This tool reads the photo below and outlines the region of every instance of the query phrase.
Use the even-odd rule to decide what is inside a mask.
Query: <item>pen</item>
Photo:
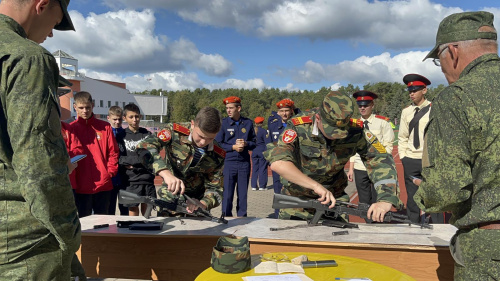
[[[94,225],[93,228],[96,229],[102,228],[109,227],[109,224],[102,224],[100,225]]]

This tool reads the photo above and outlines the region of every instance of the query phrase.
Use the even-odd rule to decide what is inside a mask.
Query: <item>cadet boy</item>
[[[41,0],[37,1],[5,0],[0,2],[0,56],[2,60],[0,87],[0,175],[1,184],[0,197],[0,280],[69,280],[71,273],[71,261],[80,244],[80,226],[68,176],[68,154],[61,133],[60,117],[57,92],[59,71],[55,60],[51,53],[36,43],[41,43],[48,37],[52,37],[52,30],[75,30],[67,11],[69,0]]]
[[[153,157],[154,173],[162,177],[165,184],[158,191],[159,197],[168,200],[172,200],[180,194],[186,194],[195,200],[198,204],[193,204],[188,201],[188,212],[194,212],[200,205],[204,209],[209,210],[220,205],[222,201],[223,185],[222,173],[224,162],[225,152],[214,140],[217,133],[221,127],[221,116],[217,109],[210,107],[204,107],[199,111],[194,120],[189,123],[178,123],[168,124],[165,128],[158,132],[157,136],[151,135],[139,144],[138,148],[148,149]],[[160,150],[165,150],[165,159],[160,158]]]
[[[107,119],[112,128],[113,134],[116,137],[120,133],[124,131],[124,128],[122,127],[123,117],[123,110],[118,106],[111,106],[108,111]],[[113,215],[115,214],[116,210],[117,197],[120,190],[124,188],[120,177],[120,173],[117,173],[112,179],[113,188],[110,197],[110,202],[108,212],[108,214]],[[120,215],[124,216],[128,215],[128,208],[122,204],[118,204],[119,212],[120,210]]]
[[[362,90],[354,93],[353,96],[356,100],[361,116],[361,120],[365,129],[373,133],[384,147],[388,154],[392,155],[393,145],[395,136],[388,117],[372,114],[374,106],[374,100],[378,98],[378,95],[369,91]],[[363,162],[358,153],[356,155],[350,158],[349,167],[348,180],[352,182],[354,177],[360,204],[361,203],[371,204],[376,202],[377,198],[377,194],[369,177]]]
[[[222,127],[215,139],[227,153],[224,168],[224,193],[222,207],[222,212],[225,216],[232,217],[233,202],[235,187],[237,184],[237,196],[238,196],[236,209],[238,217],[247,217],[247,199],[250,171],[250,159],[249,150],[254,150],[256,136],[253,128],[253,124],[251,120],[240,115],[241,109],[241,100],[237,97],[233,96],[224,99],[223,102],[225,106],[228,117],[224,118],[222,122]]]
[[[80,161],[76,170],[76,179],[78,183],[78,187],[75,191],[75,199],[80,218],[93,214],[108,214],[111,191],[113,187],[111,178],[117,174],[118,170],[118,146],[111,127],[108,122],[97,119],[93,113],[94,104],[91,94],[82,90],[74,95],[74,108],[79,118],[71,123],[73,131],[83,145],[84,153],[88,156]]]
[[[294,101],[288,98],[286,98],[276,103],[276,107],[278,108],[278,112],[273,111],[268,119],[269,142],[271,142],[277,146],[279,136],[287,126],[287,121],[294,115],[300,112],[299,108],[295,108]],[[279,174],[273,171],[272,173],[273,179],[273,188],[275,194],[280,194],[282,187],[281,180]],[[278,219],[279,209],[275,209],[275,217]]]
[[[432,83],[424,76],[417,74],[408,74],[404,76],[403,81],[407,87],[412,104],[404,109],[401,114],[398,138],[398,152],[404,169],[405,185],[407,193],[407,215],[412,222],[417,223],[421,222],[420,211],[413,198],[418,188],[413,182],[412,177],[421,178],[422,164],[422,157],[424,138],[424,130],[429,120],[429,114],[431,110],[431,103],[424,97],[427,92],[427,86]],[[444,223],[444,216],[441,214],[431,214],[432,223]]]
[[[282,193],[306,199],[316,199],[326,205],[333,207],[337,199],[348,202],[349,198],[344,190],[347,185],[347,178],[343,168],[351,156],[358,153],[366,166],[370,177],[378,194],[377,202],[371,205],[368,211],[368,217],[379,222],[383,221],[385,213],[391,209],[392,205],[399,207],[400,205],[396,171],[393,159],[373,134],[363,128],[362,123],[350,119],[353,112],[353,104],[351,98],[338,92],[329,92],[324,99],[319,107],[303,112],[288,122],[287,129],[280,135],[277,147],[270,144],[264,155],[271,164],[271,168],[278,173],[285,181]],[[281,209],[279,215],[280,219],[311,219],[313,214],[303,209]]]
[[[440,24],[437,33],[435,46],[424,59],[433,58],[436,65],[440,66],[449,84],[433,101],[429,122],[425,137],[423,164],[423,180],[415,196],[415,200],[419,206],[427,212],[438,212],[451,211],[452,215],[450,222],[459,229],[451,241],[450,249],[455,260],[454,280],[500,280],[500,126],[500,113],[498,106],[500,83],[500,59],[498,55],[497,33],[493,25],[493,14],[486,12],[466,12],[449,15]]]
[[[265,119],[259,116],[254,119],[255,125],[254,129],[256,134],[256,148],[252,152],[252,171],[251,184],[252,190],[266,190],[268,179],[268,167],[269,163],[265,159],[262,153],[266,150],[266,145],[268,142],[269,137],[268,135],[268,131],[262,128],[263,123]]]
[[[152,167],[148,163],[152,156],[147,150],[135,149],[139,144],[152,134],[147,129],[140,127],[140,122],[141,116],[139,107],[132,103],[125,105],[123,112],[123,121],[127,122],[128,126],[125,130],[121,131],[116,137],[120,152],[119,163],[119,174],[126,191],[142,196],[148,196],[156,198],[156,189],[154,183],[155,176],[152,172]],[[139,204],[127,204],[130,216],[140,216],[139,208]],[[147,204],[141,203],[140,208],[144,216],[147,208]]]

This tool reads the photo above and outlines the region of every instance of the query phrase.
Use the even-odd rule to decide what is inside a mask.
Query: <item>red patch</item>
[[[297,134],[294,130],[290,129],[288,129],[283,133],[282,140],[285,143],[290,143],[294,141],[297,136]]]
[[[187,128],[180,125],[176,123],[174,123],[173,126],[174,131],[181,133],[185,135],[190,135],[190,130]]]
[[[170,140],[171,138],[171,132],[168,130],[164,129],[157,133],[158,138],[164,142],[166,142]]]
[[[226,151],[220,147],[216,145],[214,145],[214,152],[216,153],[223,158],[225,158],[226,154]]]

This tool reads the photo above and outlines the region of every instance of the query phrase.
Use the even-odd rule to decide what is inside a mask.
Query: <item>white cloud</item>
[[[177,71],[187,69],[198,69],[212,76],[228,76],[232,71],[232,64],[222,56],[218,54],[205,54],[199,51],[193,42],[185,38],[174,41],[170,41],[166,36],[155,34],[155,16],[152,10],[137,11],[127,10],[114,11],[101,14],[90,13],[87,17],[76,11],[69,11],[77,32],[66,32],[54,31],[54,37],[46,41],[43,45],[51,51],[61,49],[78,59],[80,64],[88,68],[105,72],[128,73],[145,73],[167,71]]]
[[[251,79],[244,81],[245,80],[233,79],[228,79],[221,83],[219,83],[205,84],[204,87],[212,90],[215,89],[226,89],[230,88],[243,89],[254,89],[252,88],[262,89],[266,87],[266,86],[263,80],[259,78],[254,78],[256,79]]]
[[[367,83],[386,82],[402,82],[402,77],[409,73],[418,73],[429,78],[434,85],[442,84],[446,84],[446,80],[441,72],[440,68],[435,66],[431,60],[421,61],[427,53],[417,51],[413,52],[403,53],[391,57],[390,53],[386,52],[373,57],[363,56],[358,58],[353,61],[344,61],[337,64],[323,64],[311,61],[306,62],[303,68],[290,71],[295,83],[317,83],[325,81],[336,81],[340,82],[344,85],[348,83],[362,85]],[[339,84],[335,83],[332,87]]]

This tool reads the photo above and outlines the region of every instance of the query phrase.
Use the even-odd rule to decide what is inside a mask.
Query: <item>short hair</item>
[[[108,111],[108,116],[113,115],[118,116],[122,116],[123,112],[124,111],[120,108],[122,107],[116,106],[111,106]]]
[[[222,123],[221,114],[216,108],[207,106],[202,108],[197,114],[194,121],[195,125],[200,128],[203,132],[213,134],[218,133],[221,127]]]
[[[140,109],[137,105],[133,103],[128,103],[130,104],[125,105],[123,111],[123,113],[124,117],[127,113],[129,111],[136,113],[140,115],[141,114]]]
[[[74,103],[93,103],[93,101],[92,97],[90,93],[85,91],[81,91],[74,94]]]

